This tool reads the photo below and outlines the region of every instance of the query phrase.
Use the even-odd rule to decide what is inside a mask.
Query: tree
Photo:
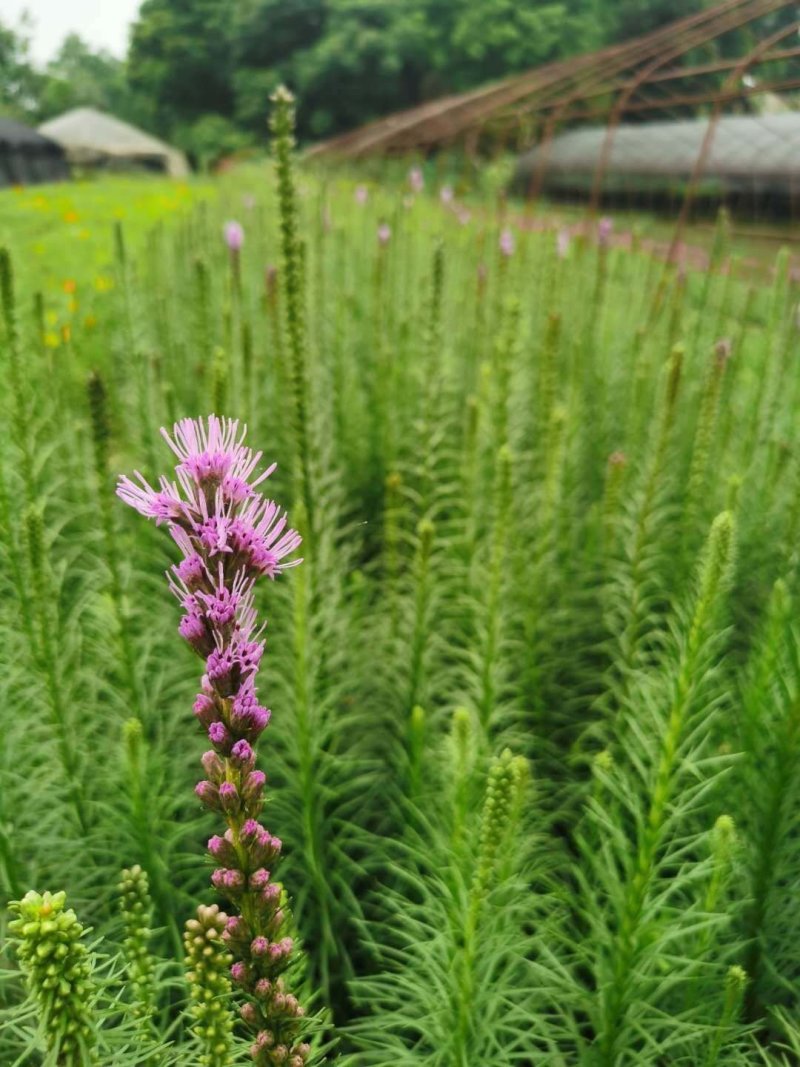
[[[124,63],[102,50],[95,52],[75,33],[66,38],[57,55],[47,66],[46,76],[43,80],[39,109],[42,119],[78,106],[90,106],[130,118],[132,107],[131,95],[127,84]]]
[[[128,60],[128,77],[131,88],[148,102],[152,124],[162,133],[169,134],[177,124],[191,123],[206,113],[215,113],[230,119],[234,106],[231,35],[236,5],[234,0],[145,0],[133,28]]]
[[[36,72],[31,63],[29,53],[30,22],[24,17],[16,28],[0,21],[0,113],[21,120],[36,120],[42,84],[42,76]]]

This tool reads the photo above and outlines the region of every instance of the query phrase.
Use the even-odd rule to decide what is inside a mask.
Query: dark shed
[[[22,124],[0,116],[0,187],[58,181],[69,178],[70,173],[64,150],[55,142]]]

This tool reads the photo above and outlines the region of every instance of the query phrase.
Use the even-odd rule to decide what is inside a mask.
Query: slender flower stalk
[[[256,676],[265,645],[253,601],[253,585],[263,575],[273,578],[301,561],[285,559],[300,546],[300,534],[288,527],[286,514],[257,490],[275,466],[255,475],[261,456],[244,444],[245,432],[237,422],[211,415],[205,420],[186,419],[175,425],[173,435],[161,431],[178,458],[174,482],[163,476],[156,490],[139,474],[121,478],[117,492],[121,499],[158,524],[165,523],[184,558],[168,572],[169,585],[184,609],[178,631],[205,662],[205,671],[193,711],[212,745],[201,759],[206,778],[195,789],[204,806],[223,815],[227,825],[224,835],[211,837],[208,848],[218,865],[211,878],[215,888],[240,913],[228,919],[223,938],[234,960],[230,976],[247,998],[240,1014],[255,1036],[251,1054],[258,1067],[274,1064],[302,1067],[310,1048],[297,1040],[303,1009],[286,989],[282,974],[290,963],[293,943],[287,932],[289,917],[282,889],[272,876],[282,843],[259,823],[266,775],[256,768],[256,745],[271,716],[257,698]]]
[[[311,453],[308,419],[309,392],[307,327],[305,301],[304,249],[299,234],[299,216],[294,173],[295,121],[294,97],[283,85],[270,97],[273,105],[270,119],[278,198],[287,337],[293,398],[293,426],[301,479],[301,485],[312,543],[315,526],[314,498],[312,488]]]

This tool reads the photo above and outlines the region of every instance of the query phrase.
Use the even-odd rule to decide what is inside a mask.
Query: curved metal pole
[[[740,10],[736,18],[737,8],[752,6],[751,0],[731,0],[728,4],[715,10],[715,16],[719,16],[721,24],[712,19],[712,32],[708,33],[708,26],[689,36],[673,49],[655,58],[648,66],[644,67],[626,87],[617,99],[608,120],[606,133],[594,175],[589,206],[590,218],[597,214],[602,188],[603,179],[609,164],[617,129],[632,97],[657,71],[698,45],[714,40],[723,34],[764,15],[786,6],[795,0],[769,0],[761,5],[763,9],[754,13],[748,10],[743,15]]]
[[[667,263],[672,262],[680,245],[688,218],[696,187],[705,169],[713,144],[723,104],[730,95],[731,89],[752,66],[756,65],[761,55],[782,39],[796,33],[800,27],[800,19],[762,41],[744,57],[732,71],[717,94],[703,141],[689,180],[673,235],[668,254]]]

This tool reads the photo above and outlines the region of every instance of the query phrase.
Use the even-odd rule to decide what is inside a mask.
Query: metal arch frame
[[[668,255],[668,262],[672,262],[682,238],[698,183],[704,172],[710,155],[723,105],[732,88],[753,66],[757,65],[761,56],[779,42],[800,29],[800,19],[795,21],[759,42],[731,71],[715,97],[711,116],[683,198],[673,234]]]
[[[697,40],[693,36],[678,43],[674,49],[655,59],[638,73],[623,90],[617,99],[608,119],[605,138],[593,179],[589,208],[591,214],[595,214],[598,210],[602,189],[602,184],[611,156],[616,131],[631,99],[639,90],[643,84],[652,82],[654,75],[668,63],[680,58],[693,48],[708,41],[707,37]],[[721,33],[732,31],[751,21],[748,11],[743,18],[733,18]],[[782,5],[782,0],[767,0],[762,15],[771,13]],[[741,3],[731,3],[730,8],[732,13],[743,6]],[[721,15],[721,9],[717,9]]]
[[[664,71],[665,65],[733,31],[792,5],[797,0],[725,0],[714,7],[685,17],[644,36],[592,53],[554,62],[490,86],[436,100],[381,119],[310,148],[308,156],[354,158],[375,154],[427,151],[463,140],[476,144],[487,123],[497,121],[521,124],[527,116],[529,128],[534,129],[536,117],[544,119],[545,127],[540,143],[545,155],[559,124],[573,119],[606,116],[609,127],[593,181],[591,206],[596,209],[601,183],[611,155],[614,134],[624,113],[643,110],[665,110],[676,105],[709,103],[718,111],[727,100],[752,94],[744,89],[737,92],[731,87],[741,73],[761,63],[797,56],[797,48],[774,54],[760,42],[743,59]],[[661,101],[637,102],[634,98],[647,85],[717,73],[731,69],[722,89],[694,95],[668,96]],[[613,96],[612,109],[574,110],[576,105],[608,94]],[[786,27],[768,39],[773,43],[794,31]]]

